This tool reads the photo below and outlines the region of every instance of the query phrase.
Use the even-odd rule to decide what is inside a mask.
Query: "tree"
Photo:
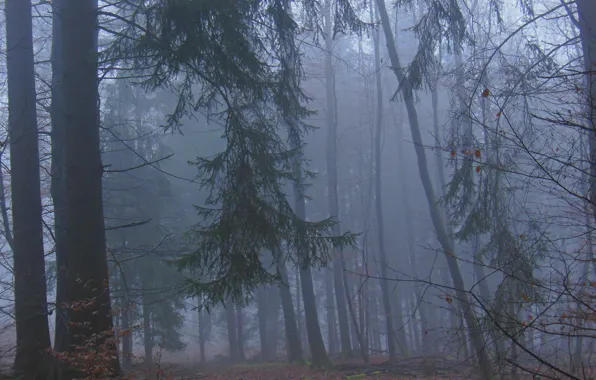
[[[327,171],[328,183],[327,187],[328,203],[330,218],[336,221],[333,230],[334,235],[340,236],[338,189],[337,180],[337,156],[336,152],[337,142],[337,123],[335,89],[334,81],[335,77],[332,60],[333,48],[333,41],[331,20],[332,14],[332,4],[330,0],[325,0],[325,7],[324,35],[326,48],[325,57],[325,70],[327,117]],[[333,260],[333,275],[335,296],[338,314],[341,348],[342,354],[351,356],[352,352],[352,347],[350,338],[346,295],[344,289],[343,266],[344,259],[343,252],[340,248],[335,253]],[[334,328],[333,324],[327,328]]]
[[[298,250],[306,256],[299,259],[308,266],[324,264],[334,246],[349,244],[354,241],[353,235],[331,236],[333,221],[308,222],[296,214],[286,196],[285,182],[299,182],[292,167],[296,150],[287,147],[280,133],[279,114],[286,114],[297,120],[311,113],[300,103],[306,98],[299,88],[301,78],[299,56],[292,57],[296,62],[284,61],[272,67],[268,60],[286,55],[286,45],[281,40],[293,42],[299,28],[282,4],[282,0],[269,3],[240,2],[232,6],[226,2],[207,7],[200,0],[183,3],[159,1],[143,9],[144,17],[153,21],[150,29],[139,28],[132,20],[107,53],[108,58],[129,63],[142,73],[149,67],[158,67],[144,84],[152,88],[173,83],[173,89],[179,96],[179,102],[168,123],[172,127],[178,127],[182,118],[199,109],[210,111],[210,115],[224,121],[226,150],[208,158],[198,157],[196,164],[202,176],[201,186],[210,193],[205,205],[197,208],[200,222],[188,235],[194,246],[194,251],[179,260],[180,268],[191,274],[188,285],[189,293],[207,295],[206,302],[216,304],[230,296],[238,301],[260,284],[275,281],[278,277],[263,267],[260,257],[262,250],[272,251],[284,244],[290,247],[289,258],[295,262]],[[254,22],[260,18],[276,35],[264,35]],[[200,28],[196,21],[202,19],[214,20],[211,28]],[[339,11],[353,16],[347,2],[343,1]],[[310,128],[299,122],[296,126],[300,135]],[[305,232],[302,237],[295,232],[301,229]],[[310,14],[316,10],[308,3]],[[178,41],[187,41],[181,47]],[[170,82],[176,76],[179,80]]]
[[[293,304],[293,301],[289,284],[287,269],[285,260],[282,259],[277,265],[277,273],[280,279],[278,286],[281,300],[284,319],[285,333],[287,341],[288,362],[293,363],[302,364],[304,361],[304,355],[299,333],[296,315]],[[279,251],[277,255],[282,255]]]
[[[50,370],[48,312],[42,227],[42,208],[40,186],[40,176],[33,45],[31,0],[7,0],[5,4],[7,50],[7,64],[9,127],[11,174],[12,204],[13,236],[12,240],[15,295],[15,311],[17,342],[14,370],[29,379],[47,378]]]
[[[587,119],[589,131],[588,139],[590,166],[590,187],[591,191],[590,198],[594,215],[596,219],[596,128],[594,114],[596,107],[596,74],[596,63],[593,57],[596,57],[596,32],[592,25],[592,17],[596,16],[596,4],[587,0],[577,0],[576,4],[578,12],[578,23],[585,70],[587,91],[586,92],[588,98],[587,107]]]
[[[382,184],[381,175],[382,153],[382,146],[381,142],[383,129],[383,99],[380,56],[380,36],[378,30],[374,30],[373,34],[375,58],[376,102],[377,106],[376,110],[375,127],[375,143],[374,150],[375,158],[374,162],[375,174],[375,212],[377,220],[377,229],[379,249],[379,261],[381,278],[379,282],[381,288],[383,305],[385,313],[386,326],[387,332],[387,342],[390,360],[395,360],[397,352],[395,341],[396,337],[393,325],[393,312],[390,298],[387,271],[388,262],[386,253],[382,198]],[[374,6],[371,1],[370,8],[370,13],[372,18]]]
[[[414,102],[413,92],[416,85],[411,76],[405,75],[401,68],[401,63],[396,49],[390,22],[384,0],[376,0],[385,37],[391,63],[394,73],[398,80],[402,96],[404,100],[409,120],[417,158],[420,177],[424,188],[433,224],[450,270],[458,301],[466,322],[470,331],[471,340],[479,360],[482,372],[486,378],[490,378],[493,374],[492,364],[485,348],[485,341],[474,314],[468,295],[465,291],[464,283],[455,254],[454,247],[450,241],[444,220],[441,215],[430,177],[419,125],[418,117]],[[432,45],[423,47],[423,49],[433,49]],[[424,77],[420,76],[417,80],[422,81]],[[414,71],[418,75],[422,74]]]
[[[103,210],[102,183],[103,168],[101,160],[99,141],[99,110],[97,64],[98,13],[97,2],[93,0],[63,0],[55,20],[58,24],[59,49],[55,49],[55,68],[61,81],[60,108],[55,112],[61,112],[64,156],[65,228],[67,232],[65,239],[65,270],[68,293],[66,302],[68,322],[67,350],[74,353],[91,343],[94,348],[101,347],[111,353],[104,364],[107,374],[114,374],[120,371],[112,335],[113,324],[111,310]]]
[[[67,299],[66,266],[66,206],[64,146],[65,142],[64,129],[66,124],[64,107],[62,99],[64,92],[63,87],[64,83],[63,79],[64,69],[61,32],[62,28],[62,0],[54,0],[52,4],[52,49],[51,56],[52,72],[51,95],[51,107],[50,111],[51,121],[51,192],[54,214],[54,234],[57,270],[55,328],[54,350],[61,353],[67,349],[67,321],[65,303]]]
[[[234,305],[229,299],[224,305],[226,317],[227,332],[229,353],[229,357],[232,361],[236,361],[240,359],[239,354],[239,350],[236,315],[234,309]]]

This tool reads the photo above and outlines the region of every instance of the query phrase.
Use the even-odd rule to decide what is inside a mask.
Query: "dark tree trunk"
[[[60,12],[60,48],[56,52],[56,62],[61,64],[60,77],[62,81],[60,101],[64,119],[64,144],[66,217],[65,226],[68,233],[65,240],[68,299],[69,307],[81,302],[91,304],[81,308],[73,307],[68,308],[68,350],[75,349],[74,345],[92,344],[113,358],[106,365],[106,370],[113,373],[120,372],[115,344],[106,339],[113,328],[109,289],[109,281],[103,211],[102,180],[103,170],[100,151],[97,44],[98,28],[97,0],[62,0]]]
[[[208,339],[208,331],[210,327],[211,322],[210,318],[210,314],[205,312],[200,309],[200,300],[199,303],[198,315],[199,329],[199,334],[200,356],[200,364],[206,364],[206,358],[205,345]]]
[[[328,349],[330,354],[333,355],[337,352],[337,335],[336,322],[334,301],[333,284],[333,272],[325,269],[325,279],[326,301],[326,317],[327,323]]]
[[[281,260],[278,266],[278,272],[281,281],[279,285],[280,297],[281,298],[287,344],[288,362],[300,364],[304,362],[304,357],[297,324],[296,315],[294,310],[291,292],[289,285],[287,270],[285,265],[285,261]]]
[[[51,62],[52,66],[51,107],[51,194],[53,203],[54,219],[54,234],[57,272],[55,328],[54,350],[61,352],[67,350],[67,323],[66,310],[63,303],[67,301],[66,268],[66,200],[64,151],[65,147],[64,127],[66,123],[64,105],[62,98],[64,93],[63,74],[64,70],[63,55],[61,51],[62,37],[62,19],[61,14],[62,0],[53,0],[52,5],[53,21]]]
[[[320,328],[317,311],[311,271],[307,263],[302,262],[303,253],[299,252],[299,280],[303,299],[305,313],[306,331],[312,359],[312,366],[316,368],[328,368],[332,367],[332,363],[327,354]],[[305,198],[303,190],[300,186],[296,185],[294,188],[294,200],[296,216],[302,220],[306,220]],[[297,159],[294,165],[294,170],[297,178],[302,178],[302,170],[301,165]],[[299,147],[293,146],[294,150]]]
[[[238,346],[238,359],[242,361],[246,359],[245,355],[244,346],[244,335],[243,318],[242,307],[238,304],[236,308],[237,329],[238,339],[237,338]]]
[[[267,319],[269,315],[267,299],[268,294],[266,286],[260,286],[257,290],[257,307],[258,321],[260,344],[261,354],[261,360],[266,361],[270,359],[269,353],[269,349],[270,345],[268,340]]]
[[[123,368],[127,369],[132,366],[133,338],[132,326],[131,321],[131,310],[132,304],[127,296],[125,296],[123,308],[122,313],[122,329],[123,333],[122,342],[122,354]]]
[[[228,338],[229,350],[229,354],[230,360],[234,361],[238,361],[238,343],[237,339],[238,337],[237,333],[236,320],[236,316],[234,310],[234,305],[229,299],[225,304],[226,317]]]
[[[16,334],[17,343],[14,369],[28,379],[47,378],[51,359],[46,351],[50,348],[44,253],[42,227],[42,205],[41,200],[34,64],[32,28],[32,6],[30,0],[7,0],[5,4],[7,56],[7,67],[9,118],[8,126],[10,149],[13,231],[12,249],[13,249]]]
[[[266,289],[266,293],[268,297],[269,301],[268,310],[269,314],[267,320],[267,331],[268,353],[271,359],[275,359],[277,355],[279,328],[280,295],[280,294],[276,288],[272,286],[268,286]]]
[[[400,89],[405,103],[417,158],[420,177],[423,185],[434,228],[450,270],[457,297],[458,303],[470,331],[470,337],[479,360],[482,373],[485,378],[493,377],[493,366],[491,360],[486,351],[486,343],[474,314],[468,295],[464,291],[464,282],[446,226],[438,206],[428,168],[427,160],[421,135],[418,117],[414,102],[413,91],[403,72],[399,70],[401,63],[396,49],[388,15],[384,0],[375,0],[379,11],[388,51],[392,66],[397,79],[400,85]]]
[[[590,170],[590,201],[592,204],[592,211],[596,221],[596,115],[596,29],[594,26],[594,17],[596,17],[596,2],[589,0],[576,0],[576,4],[578,12],[578,19],[585,72],[586,74],[586,86],[587,106],[586,115],[589,132],[588,139]]]
[[[387,268],[388,262],[385,248],[384,227],[382,197],[381,178],[381,165],[382,161],[381,140],[381,136],[383,128],[383,104],[382,85],[380,55],[380,38],[378,30],[373,31],[375,59],[375,71],[377,91],[377,107],[375,133],[375,205],[375,212],[377,219],[377,227],[379,250],[379,260],[381,280],[379,280],[384,308],[387,334],[387,342],[390,360],[394,360],[397,354],[395,342],[395,335],[393,323],[393,314],[389,291],[389,287],[387,281]],[[371,20],[374,7],[371,2]]]
[[[142,300],[143,316],[143,326],[144,348],[144,363],[146,367],[151,367],[153,363],[153,348],[154,344],[153,337],[152,324],[151,307],[151,303],[148,296],[144,292],[141,296]]]
[[[325,0],[325,34],[324,34],[326,50],[325,57],[325,70],[327,118],[327,147],[326,151],[327,173],[328,182],[327,186],[328,204],[330,217],[337,222],[333,228],[333,234],[338,237],[341,234],[339,222],[339,207],[337,183],[337,122],[336,107],[335,84],[334,72],[332,60],[333,48],[331,18],[332,18],[331,0]],[[333,278],[339,325],[340,339],[342,355],[347,356],[352,356],[352,351],[348,318],[346,295],[344,291],[343,278],[342,274],[343,270],[343,253],[341,248],[335,250],[333,258]]]

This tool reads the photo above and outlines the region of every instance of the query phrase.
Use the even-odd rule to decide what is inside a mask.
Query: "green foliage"
[[[333,221],[308,222],[297,217],[287,199],[286,188],[293,184],[305,189],[303,174],[296,167],[305,167],[307,163],[302,154],[303,135],[313,128],[298,121],[312,113],[302,104],[309,99],[301,92],[302,67],[295,40],[301,29],[291,13],[286,0],[205,1],[193,0],[161,0],[139,6],[132,14],[110,48],[104,54],[106,58],[127,63],[136,71],[146,75],[145,85],[149,88],[165,87],[177,93],[178,102],[167,123],[167,128],[179,128],[185,118],[200,110],[225,125],[222,137],[226,142],[225,150],[209,158],[200,157],[194,162],[201,176],[201,187],[210,193],[205,204],[197,207],[200,223],[187,234],[188,253],[176,261],[179,269],[189,275],[187,290],[212,305],[229,297],[237,301],[244,299],[258,284],[276,281],[276,276],[261,262],[262,250],[277,251],[280,247],[302,266],[325,265],[332,247],[353,244],[355,235],[331,236]],[[364,26],[356,17],[347,0],[338,0],[334,32],[363,30]],[[320,4],[314,0],[300,1],[304,26],[318,32],[317,23]],[[285,125],[290,142],[288,147],[283,135]],[[275,256],[274,263],[282,259]]]
[[[406,29],[413,32],[419,40],[418,49],[414,57],[407,68],[393,68],[399,70],[404,70],[409,84],[413,90],[425,89],[431,89],[434,84],[436,73],[440,65],[440,58],[437,53],[440,44],[444,46],[449,53],[455,45],[456,48],[470,38],[466,30],[466,18],[463,14],[456,0],[433,0],[424,2],[425,9],[422,11],[422,15],[415,25]],[[411,0],[397,0],[396,5],[402,7],[408,7],[419,6],[420,2]],[[392,98],[398,97],[401,90],[399,87]]]

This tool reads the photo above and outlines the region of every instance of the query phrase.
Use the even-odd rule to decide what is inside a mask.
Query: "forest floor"
[[[307,365],[291,365],[280,362],[265,363],[261,362],[256,362],[232,365],[221,365],[211,364],[204,367],[162,364],[159,374],[141,376],[131,376],[135,379],[186,380],[359,380],[412,379],[437,380],[485,380],[468,364],[454,358],[438,357],[417,357],[401,358],[389,363],[388,357],[374,357],[367,363],[355,358],[335,361],[334,369],[325,371],[312,369]],[[516,379],[521,380],[527,380],[539,378],[563,378],[560,373],[555,373],[544,368],[534,368],[542,377],[536,377],[530,372],[518,371]],[[578,378],[585,379],[592,379],[596,371],[591,370]],[[500,376],[493,379],[509,380],[515,377],[508,372]]]
[[[313,380],[335,379],[340,380],[356,380],[415,379],[436,379],[465,380],[481,379],[473,375],[473,369],[457,361],[443,358],[426,358],[416,357],[399,359],[393,362],[389,362],[386,357],[372,357],[367,365],[360,359],[334,360],[334,369],[325,371],[312,369],[307,365],[290,365],[282,362],[262,363],[257,362],[240,364],[230,366],[210,364],[204,367],[176,366],[164,364],[160,372],[164,378],[175,380]]]

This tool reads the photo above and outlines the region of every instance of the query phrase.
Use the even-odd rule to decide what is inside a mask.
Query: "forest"
[[[596,205],[596,0],[1,0],[0,31],[0,379],[47,380],[102,379],[364,380],[401,379],[596,379],[596,259],[593,246]]]

